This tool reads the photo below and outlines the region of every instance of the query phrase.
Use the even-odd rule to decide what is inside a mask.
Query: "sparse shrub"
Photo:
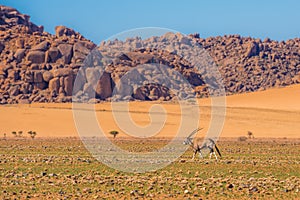
[[[243,141],[247,141],[248,138],[245,136],[240,136],[239,138],[238,136],[238,141],[243,142]]]
[[[247,134],[249,139],[254,138],[254,136],[252,132],[250,131],[248,131]]]
[[[18,132],[14,131],[11,133],[16,137],[17,137],[17,133]]]
[[[37,134],[35,131],[29,131],[28,133],[33,140]]]
[[[197,103],[195,99],[189,99],[186,101],[190,104],[195,105]]]
[[[115,131],[110,131],[110,134],[113,135],[114,138],[116,138],[116,137],[119,133],[120,132],[113,130]]]
[[[18,131],[18,137],[22,137],[23,133],[23,131]]]

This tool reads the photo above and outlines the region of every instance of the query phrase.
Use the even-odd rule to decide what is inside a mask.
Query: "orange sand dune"
[[[245,136],[248,131],[252,131],[255,137],[281,137],[300,138],[300,85],[295,85],[289,87],[258,92],[228,96],[226,100],[227,102],[227,108],[225,122],[221,137],[230,137]],[[0,107],[0,134],[7,133],[8,136],[12,136],[11,132],[22,130],[24,133],[30,130],[37,131],[39,137],[61,137],[78,136],[72,113],[72,104],[33,104],[31,105],[6,105]],[[165,125],[156,136],[172,137],[179,127],[181,114],[179,105],[172,103],[158,103],[168,112]],[[96,115],[99,123],[104,132],[107,133],[111,130],[120,130],[120,136],[126,136],[116,123],[111,112],[112,108],[110,103],[101,103],[96,106]],[[131,102],[129,108],[131,117],[137,125],[144,126],[150,124],[149,110],[153,104],[157,104],[157,102]],[[199,99],[198,103],[200,106],[200,126],[204,128],[203,133],[209,128],[211,114],[210,99]],[[156,117],[160,118],[161,112],[157,112]],[[87,124],[91,123],[89,119],[85,119]],[[152,123],[159,123],[159,121],[154,122]]]

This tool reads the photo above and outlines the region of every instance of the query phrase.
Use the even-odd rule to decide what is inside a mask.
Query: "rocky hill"
[[[29,16],[21,14],[15,9],[3,6],[0,6],[0,99],[0,103],[44,102],[58,102],[71,101],[73,82],[77,72],[86,56],[96,45],[73,30],[62,26],[56,26],[56,36],[43,31],[43,27],[35,25],[29,21]]]
[[[15,9],[0,5],[0,104],[42,102],[70,102],[75,78],[86,56],[96,45],[92,42],[70,28],[58,25],[55,29],[55,35],[45,32],[42,26],[38,26],[29,21],[29,16],[20,13]],[[198,34],[193,34],[188,37],[201,45],[207,50],[217,64],[223,80],[227,94],[248,92],[300,83],[300,39],[295,39],[279,42],[268,39],[262,40],[242,37],[238,35],[233,35],[220,37],[200,38]],[[154,62],[163,63],[172,67],[183,75],[193,86],[198,96],[208,96],[205,81],[199,72],[194,71],[187,61],[167,51],[155,51],[136,47],[135,51],[122,55],[118,62],[113,63],[108,67],[104,76],[100,78],[95,91],[98,100],[109,100],[116,82],[128,71],[139,64],[145,64]],[[172,93],[162,86],[151,84],[133,91],[132,98],[142,100],[168,100],[172,98]],[[93,69],[84,72],[85,79],[89,79],[94,74]],[[84,91],[89,89],[83,84],[81,89]],[[126,40],[131,43],[138,39]]]
[[[278,42],[267,38],[262,41],[259,39],[255,39],[248,37],[242,37],[238,35],[232,35],[221,37],[214,37],[203,39],[196,36],[195,39],[208,51],[218,65],[223,78],[227,93],[229,94],[254,91],[267,89],[273,87],[277,87],[300,83],[300,40],[299,38]]]

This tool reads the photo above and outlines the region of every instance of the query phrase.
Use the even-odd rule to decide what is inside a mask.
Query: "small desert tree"
[[[37,134],[35,131],[29,131],[28,133],[33,140]]]
[[[35,131],[34,131],[31,136],[32,138],[33,140],[37,134]]]
[[[242,142],[247,141],[247,137],[245,136],[240,136],[239,138],[238,136],[238,141]]]
[[[248,131],[247,134],[249,139],[254,138],[253,133],[250,131]]]
[[[32,135],[33,131],[32,132],[31,130],[27,132],[30,136]]]
[[[17,137],[17,133],[18,132],[14,131],[11,133],[16,137]]]
[[[119,133],[119,132],[114,130],[109,132],[111,133],[109,134],[113,135],[114,138],[116,138],[116,137]]]
[[[22,137],[23,133],[23,131],[18,131],[18,137]]]

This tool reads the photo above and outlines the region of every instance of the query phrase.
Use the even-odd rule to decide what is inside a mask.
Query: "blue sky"
[[[53,33],[55,25],[64,25],[73,28],[82,34],[87,38],[99,43],[113,35],[129,29],[144,27],[162,27],[176,30],[185,34],[199,32],[201,37],[205,37],[229,34],[237,34],[259,38],[269,37],[276,40],[284,40],[297,37],[300,37],[300,1],[296,0],[288,0],[282,1],[272,0],[254,0],[250,1],[236,0],[190,0],[185,1],[167,0],[98,0],[88,0],[84,1],[68,0],[53,0],[49,1],[39,0],[1,0],[1,4],[17,8],[21,12],[31,16],[31,21],[39,25],[44,25],[46,31]]]

